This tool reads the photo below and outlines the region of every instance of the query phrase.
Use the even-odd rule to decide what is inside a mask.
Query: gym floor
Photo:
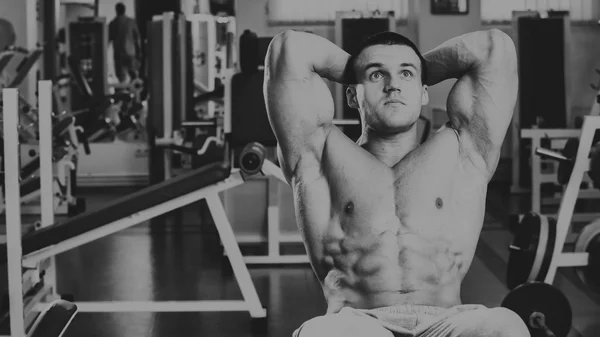
[[[167,219],[154,230],[149,224],[142,224],[67,252],[57,257],[59,293],[73,294],[76,301],[241,299],[241,294],[231,273],[224,268],[218,237],[206,219],[200,224],[199,205],[192,205],[184,209],[179,220]],[[150,336],[252,336],[249,313],[79,313],[67,331],[66,337],[85,336],[89,337]],[[528,210],[527,197],[520,199],[509,194],[504,183],[490,184],[486,219],[478,248],[471,268],[463,283],[463,302],[498,306],[508,291],[504,284],[509,243],[512,237],[507,229],[508,214]],[[268,311],[268,336],[290,336],[295,329],[306,320],[324,313],[325,305],[319,285],[310,268],[310,266],[251,267],[250,272],[261,300]],[[561,268],[554,283],[570,300],[573,311],[573,328],[569,336],[600,337],[600,295],[586,288],[570,268]],[[87,200],[89,211],[101,207],[103,203],[128,192],[123,190],[108,192],[104,190],[101,194],[97,191],[87,191],[83,195]]]

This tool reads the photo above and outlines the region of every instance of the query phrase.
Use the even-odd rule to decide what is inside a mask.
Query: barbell
[[[510,292],[504,299],[501,306],[509,309],[516,313],[523,321],[529,330],[531,337],[566,337],[571,330],[572,322],[572,309],[569,301],[565,295],[557,288],[549,284],[541,282],[529,282],[520,285]]]
[[[502,306],[511,309],[521,317],[527,326],[532,337],[566,337],[570,330],[572,322],[572,311],[568,300],[560,290],[549,284],[544,283],[553,255],[556,239],[556,228],[557,222],[552,218],[533,212],[529,212],[523,216],[513,230],[515,234],[509,248],[509,257],[506,279],[508,288],[512,290],[502,302]],[[600,291],[600,218],[586,226],[578,236],[575,246],[575,252],[588,252],[588,263],[584,266],[575,267],[578,277],[586,286],[595,291]]]
[[[557,172],[557,180],[560,185],[567,185],[573,171],[578,150],[579,144],[579,139],[575,138],[569,138],[560,153],[558,152],[543,148],[537,148],[535,151],[536,154],[544,158],[548,158],[553,159],[559,162],[559,166]],[[595,188],[600,189],[600,146],[598,145],[593,146],[590,155],[590,164],[587,173]]]
[[[553,257],[554,248],[556,240],[556,222],[554,218],[533,212],[529,212],[523,216],[514,228],[514,236],[509,248],[509,259],[507,269],[506,281],[509,289],[513,289],[524,283],[544,280]],[[575,252],[588,252],[588,262],[586,266],[577,267],[577,273],[582,282],[593,289],[600,290],[600,219],[585,226],[578,236],[575,245]]]

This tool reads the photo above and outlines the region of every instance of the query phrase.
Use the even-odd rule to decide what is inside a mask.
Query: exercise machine
[[[38,116],[38,111],[19,94],[19,114],[20,156],[22,193],[21,197],[23,214],[40,214],[39,196],[40,192],[40,178],[35,175],[40,169],[38,132],[40,128],[49,128],[53,130],[53,163],[59,167],[58,174],[55,178],[56,191],[55,198],[55,213],[60,214],[73,214],[85,208],[85,200],[75,197],[74,185],[76,184],[74,177],[71,173],[76,169],[78,140],[77,129],[74,124],[75,118],[64,113],[53,114],[51,125],[41,125]],[[6,81],[4,88],[15,88],[19,87],[42,55],[42,48],[36,48],[30,51],[14,46],[1,54],[0,59],[0,72],[5,70],[16,55],[23,55],[16,67],[16,73],[12,79]],[[0,212],[4,210],[3,200],[5,192],[0,192]]]
[[[20,262],[22,257],[21,240],[22,233],[21,220],[20,180],[21,170],[19,165],[18,136],[19,116],[18,89],[11,88],[2,90],[3,100],[3,118],[5,182],[6,202],[6,243],[1,251],[5,261],[10,261],[15,263],[8,263],[9,305],[9,313],[3,313],[2,320],[9,318],[9,334],[16,337],[35,336],[61,336],[77,312],[77,306],[54,296],[52,286],[55,282],[54,258],[47,259],[29,268],[24,268]],[[53,222],[52,187],[53,174],[51,169],[41,171],[42,215],[41,226],[46,227]],[[50,81],[40,82],[38,108],[40,125],[51,125],[52,85]],[[41,127],[40,131],[40,166],[52,168],[52,132],[50,127]]]
[[[219,194],[242,184],[257,175],[268,174],[282,177],[281,170],[274,164],[266,159],[262,145],[253,143],[245,145],[238,162],[247,164],[233,169],[229,148],[225,148],[224,160],[206,165],[110,202],[100,209],[78,215],[63,222],[54,223],[53,210],[46,202],[42,204],[42,225],[38,230],[21,235],[20,202],[17,197],[20,193],[18,166],[8,165],[5,177],[7,192],[7,242],[0,250],[0,262],[8,264],[10,292],[11,296],[12,326],[23,326],[18,313],[23,311],[22,285],[23,270],[36,270],[44,262],[58,254],[133,226],[203,199],[206,200],[242,294],[243,300],[189,301],[171,301],[165,302],[149,301],[73,302],[80,312],[145,312],[184,311],[189,312],[244,311],[249,313],[256,329],[265,329],[267,313],[259,298],[239,248]],[[13,118],[5,121],[5,149],[8,163],[15,163],[18,157],[15,149],[17,120]],[[40,85],[40,109],[46,109],[51,96],[51,84],[44,80]],[[5,111],[16,111],[16,89],[8,89],[3,92],[5,99]],[[46,272],[45,275],[38,274],[49,294],[46,298],[56,296],[52,272]],[[47,202],[51,189],[48,185],[51,180],[52,172],[42,170],[42,200]],[[50,149],[43,149],[41,161],[49,161]],[[227,133],[232,129],[228,120],[222,129]],[[42,110],[41,115],[48,111]]]
[[[519,91],[507,139],[510,139],[512,168],[512,178],[511,192],[516,193],[535,193],[536,186],[531,185],[530,173],[532,169],[530,156],[531,150],[527,147],[533,147],[528,138],[523,137],[522,129],[566,129],[573,128],[573,118],[571,112],[569,73],[571,68],[570,57],[571,24],[568,12],[556,11],[550,11],[544,16],[539,11],[513,11],[512,20],[512,36],[517,52],[519,67]],[[554,69],[555,73],[551,74],[547,71],[548,67]],[[536,62],[540,57],[544,58],[546,62]]]
[[[67,109],[77,116],[86,133],[92,155],[82,156],[78,163],[77,178],[79,186],[146,186],[148,179],[147,158],[148,152],[142,118],[144,107],[141,94],[144,84],[142,80],[133,81],[127,85],[109,85],[107,56],[108,44],[108,29],[105,17],[81,17],[78,21],[70,23],[67,32],[68,57],[67,64],[70,75],[69,88],[62,100]]]
[[[575,157],[578,149],[576,140],[582,135],[581,125],[574,125],[574,128],[565,129],[534,128],[521,130],[521,138],[530,140],[531,180],[531,211],[540,214],[552,217],[557,215],[546,211],[546,206],[559,204],[564,194],[564,190],[570,177],[565,174],[565,170],[559,170],[566,165],[559,166],[557,162],[551,158],[537,155],[535,151],[544,146],[550,150],[557,150],[564,156],[571,158]],[[600,191],[593,186],[593,182],[588,175],[584,175],[577,199],[579,201],[600,199]],[[590,85],[592,89],[596,91],[588,116],[600,116],[600,82]],[[577,208],[571,217],[571,222],[588,222],[600,218],[600,212],[576,212]],[[577,234],[572,225],[568,231],[567,242],[571,243],[575,241]],[[600,74],[600,70],[596,70],[596,74]],[[594,142],[598,140],[594,135]]]
[[[509,249],[510,253],[507,272],[507,285],[511,290],[503,305],[514,310],[522,317],[532,333],[558,337],[566,336],[570,329],[572,320],[571,306],[568,300],[553,284],[558,268],[575,268],[582,282],[587,286],[596,291],[600,290],[600,217],[586,225],[576,239],[573,252],[565,249],[568,233],[571,226],[575,204],[580,195],[581,185],[586,175],[595,189],[600,188],[600,142],[594,139],[597,131],[600,130],[600,116],[585,116],[580,137],[570,141],[574,150],[570,156],[540,147],[535,149],[535,155],[550,158],[558,162],[560,179],[567,181],[560,204],[557,219],[532,211],[521,216],[518,224],[513,228],[514,237]]]

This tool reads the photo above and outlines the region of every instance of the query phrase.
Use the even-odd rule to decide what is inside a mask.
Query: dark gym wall
[[[152,20],[152,16],[159,15],[165,12],[181,12],[181,0],[157,0],[153,1],[143,0],[135,0],[136,8],[136,18],[142,39],[145,40],[147,35],[147,25],[148,21]]]

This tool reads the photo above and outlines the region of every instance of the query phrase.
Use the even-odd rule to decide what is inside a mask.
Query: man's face
[[[350,87],[347,92],[348,104],[352,107],[360,110],[366,125],[378,132],[386,133],[396,133],[403,132],[411,128],[417,122],[422,106],[428,103],[427,87],[421,82],[421,65],[419,57],[410,47],[402,45],[374,45],[363,50],[358,56],[354,65],[358,84]]]

